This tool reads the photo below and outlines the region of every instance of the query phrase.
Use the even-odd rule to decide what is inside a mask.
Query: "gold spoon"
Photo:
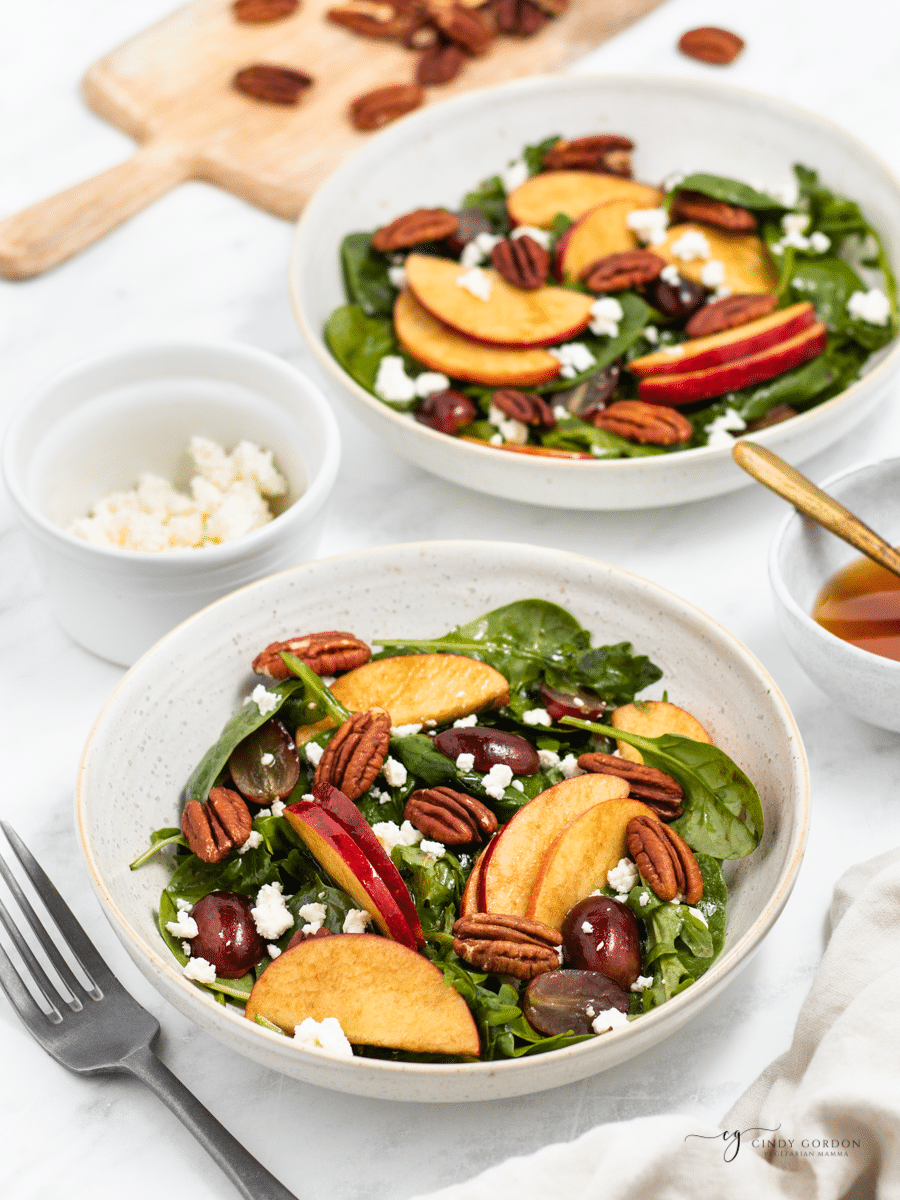
[[[732,453],[734,460],[755,479],[791,503],[797,510],[811,518],[895,575],[900,576],[900,553],[841,504],[823,491],[772,451],[750,441],[740,439],[733,445]]]

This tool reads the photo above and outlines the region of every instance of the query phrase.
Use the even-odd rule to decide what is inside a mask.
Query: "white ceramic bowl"
[[[820,589],[838,570],[861,556],[859,552],[809,518],[793,511],[784,519],[774,537],[769,556],[769,573],[780,627],[794,655],[808,676],[837,703],[868,723],[900,733],[900,662],[876,655],[840,639],[813,620],[811,611]],[[851,468],[828,478],[820,486],[893,545],[900,543],[900,457]]]
[[[290,365],[268,353],[239,344],[194,341],[145,344],[111,351],[70,367],[50,379],[22,402],[5,435],[2,458],[4,478],[42,575],[57,619],[74,639],[98,655],[128,666],[175,624],[237,587],[313,556],[319,537],[320,513],[334,483],[340,458],[340,439],[333,413],[316,385]],[[66,531],[72,519],[86,515],[95,502],[115,491],[129,490],[148,471],[183,486],[187,483],[185,450],[194,433],[211,438],[230,449],[244,438],[274,452],[276,464],[288,482],[288,494],[273,505],[278,516],[264,527],[222,545],[161,553],[128,551],[94,545]]]
[[[470,542],[436,542],[377,548],[311,563],[251,585],[211,606],[169,634],[125,676],[98,719],[85,750],[78,784],[77,823],[91,879],[107,915],[135,963],[168,1000],[233,1049],[284,1074],[337,1090],[394,1100],[445,1102],[504,1097],[552,1088],[607,1069],[650,1047],[691,1019],[725,987],[760,944],[788,898],[803,854],[808,812],[807,768],[798,730],[772,679],[746,649],[709,617],[651,582],[584,557],[526,545]],[[714,739],[755,779],[767,817],[763,842],[753,855],[733,866],[726,947],[709,972],[675,999],[622,1030],[555,1052],[511,1061],[448,1065],[402,1063],[362,1058],[349,1061],[299,1049],[292,1041],[248,1022],[237,1009],[223,1008],[184,977],[158,935],[154,914],[171,866],[156,859],[133,873],[126,866],[147,844],[150,831],[177,823],[183,786],[196,762],[256,683],[249,664],[261,645],[322,627],[349,629],[371,642],[381,637],[437,635],[499,605],[534,595],[565,605],[593,633],[596,645],[629,640],[663,669],[665,677],[650,694],[668,693],[704,721]]]
[[[900,183],[880,160],[855,138],[822,118],[774,98],[701,81],[627,76],[531,78],[463,96],[421,110],[384,130],[331,176],[306,207],[297,229],[290,274],[295,310],[303,333],[348,407],[395,451],[437,475],[488,494],[552,506],[591,509],[644,508],[698,499],[745,487],[749,478],[732,462],[729,448],[700,448],[670,455],[603,462],[557,460],[478,446],[440,434],[388,408],[350,378],[332,357],[323,339],[323,326],[332,309],[346,302],[339,264],[339,244],[348,231],[373,229],[416,207],[453,206],[481,180],[498,172],[527,145],[557,132],[569,137],[600,131],[625,133],[636,141],[635,176],[654,183],[674,171],[704,170],[776,186],[790,183],[794,161],[816,167],[829,187],[860,200],[869,218],[882,234],[894,264],[900,264]],[[865,378],[811,412],[752,436],[796,463],[824,448],[865,417],[886,394],[900,364],[900,344],[870,363]]]

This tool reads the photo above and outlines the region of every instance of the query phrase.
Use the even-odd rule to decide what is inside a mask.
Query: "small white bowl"
[[[8,428],[2,451],[3,475],[41,573],[57,620],[76,641],[103,658],[128,666],[167,631],[198,610],[241,585],[312,557],[317,546],[320,512],[337,476],[341,442],[334,416],[318,388],[295,368],[268,353],[239,344],[173,341],[118,349],[67,368],[25,398]],[[210,547],[158,553],[102,548],[66,531],[69,524],[108,494],[132,488],[141,474],[149,471],[181,485],[187,443],[195,433],[211,438],[230,449],[243,438],[274,451],[275,463],[288,482],[288,494],[276,504],[274,521],[233,541]]]
[[[769,556],[769,572],[779,624],[793,654],[807,675],[829,696],[860,719],[879,727],[900,733],[900,663],[867,651],[835,636],[812,619],[811,612],[820,589],[840,569],[861,556],[859,552],[809,518],[793,511],[784,519],[774,537]],[[900,457],[849,468],[818,485],[893,545],[900,543]]]
[[[604,1071],[646,1050],[697,1016],[749,960],[783,909],[800,868],[808,820],[808,773],[799,731],[773,680],[746,648],[707,615],[650,581],[578,555],[528,545],[461,541],[384,546],[310,563],[246,587],[197,614],[160,641],[123,679],[100,715],[85,750],[78,783],[77,822],[91,880],[108,918],[138,968],[171,1003],[230,1048],[293,1078],[357,1095],[420,1102],[488,1100],[542,1091]],[[695,714],[757,785],[765,811],[766,833],[754,854],[729,866],[728,926],[724,951],[706,974],[674,999],[622,1029],[559,1051],[511,1060],[466,1064],[409,1063],[358,1057],[348,1060],[303,1049],[284,1036],[262,1029],[185,979],[159,936],[154,917],[172,865],[157,857],[135,872],[126,867],[147,845],[150,831],[177,823],[186,779],[258,680],[249,667],[256,652],[271,641],[325,628],[348,629],[371,643],[380,638],[436,636],[497,606],[530,596],[563,604],[593,635],[595,645],[632,641],[636,653],[647,654],[665,673],[651,694],[668,696]]]
[[[350,409],[396,452],[441,477],[488,494],[556,507],[587,509],[634,509],[679,503],[737,490],[751,481],[731,460],[730,447],[708,447],[651,457],[605,461],[566,461],[481,446],[443,435],[380,402],[342,370],[324,342],[323,329],[330,312],[346,302],[339,259],[340,240],[352,230],[371,230],[416,207],[454,206],[483,179],[496,174],[526,146],[554,134],[570,137],[601,131],[629,135],[635,142],[635,178],[654,183],[675,172],[706,171],[780,187],[793,181],[792,164],[799,161],[818,170],[827,186],[858,200],[883,237],[894,266],[900,266],[900,182],[870,149],[829,121],[779,99],[702,81],[624,75],[536,77],[465,94],[414,113],[375,136],[325,182],[305,209],[297,228],[290,273],[295,311],[304,336]],[[887,396],[900,365],[900,343],[896,342],[868,362],[865,376],[838,396],[789,421],[752,435],[792,462],[800,462],[844,435]]]

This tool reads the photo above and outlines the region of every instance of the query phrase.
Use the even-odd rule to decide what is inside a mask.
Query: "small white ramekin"
[[[900,662],[866,651],[836,636],[813,620],[811,613],[821,587],[839,570],[861,554],[811,519],[794,511],[783,520],[773,540],[769,557],[769,572],[778,622],[794,656],[811,680],[840,705],[865,722],[900,733]],[[900,544],[900,457],[849,468],[818,485],[892,544]]]
[[[334,484],[341,454],[337,423],[321,391],[303,374],[277,357],[242,344],[173,340],[119,348],[74,365],[45,382],[23,401],[7,430],[2,449],[3,477],[44,581],[55,616],[70,635],[89,650],[116,663],[130,665],[167,631],[195,612],[242,585],[314,557],[320,528],[320,512]],[[110,492],[130,489],[147,470],[183,486],[187,483],[185,450],[192,434],[210,437],[229,449],[244,438],[272,451],[289,488],[273,522],[233,541],[206,548],[157,553],[98,547],[68,532],[66,527]]]

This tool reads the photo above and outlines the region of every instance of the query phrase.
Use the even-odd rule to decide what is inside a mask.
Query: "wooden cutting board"
[[[293,220],[321,181],[370,136],[353,130],[346,113],[352,98],[384,84],[411,82],[416,55],[404,47],[361,37],[324,19],[324,13],[336,0],[305,0],[295,16],[261,26],[235,22],[229,0],[195,0],[91,66],[84,80],[84,95],[93,110],[136,139],[140,147],[131,159],[0,222],[0,275],[8,279],[28,279],[70,258],[178,184],[191,179],[209,181],[278,216]],[[471,61],[454,84],[429,89],[428,104],[461,92],[564,67],[657,6],[662,0],[573,0],[568,11],[530,39],[499,37],[487,55]],[[296,67],[316,80],[298,106],[283,107],[254,100],[235,91],[230,81],[240,68],[259,62]]]

